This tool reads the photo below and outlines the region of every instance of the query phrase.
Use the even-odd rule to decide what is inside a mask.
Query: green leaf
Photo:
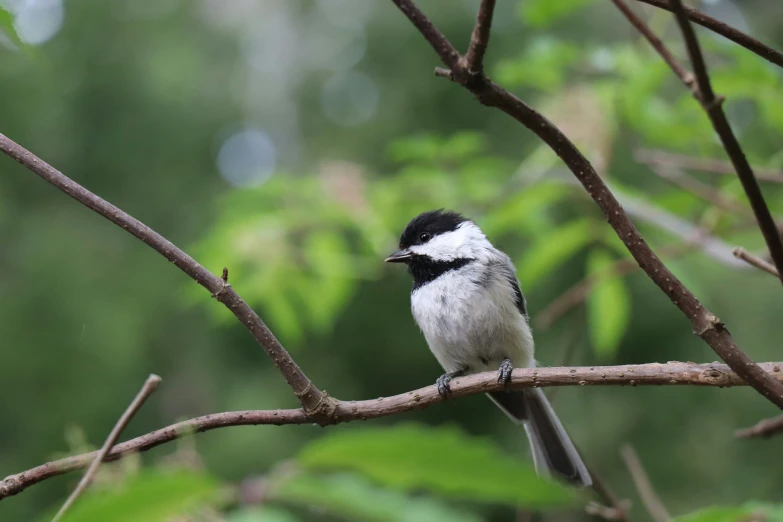
[[[528,24],[533,27],[541,28],[550,25],[558,20],[576,12],[579,8],[589,4],[593,0],[526,0],[520,4],[519,13],[523,20]]]
[[[673,522],[738,522],[743,518],[750,514],[748,509],[740,507],[720,507],[714,506],[699,510],[695,512],[675,518]]]
[[[580,55],[579,49],[574,45],[552,38],[540,38],[529,45],[521,57],[514,60],[504,60],[497,66],[494,75],[499,83],[508,88],[527,86],[549,92],[555,91],[563,85],[569,67],[579,59]]]
[[[275,507],[263,506],[261,507],[243,508],[234,512],[227,518],[227,522],[298,522],[298,518],[287,511]]]
[[[508,451],[500,448],[487,439],[468,436],[455,428],[414,425],[410,424],[388,428],[376,428],[334,432],[310,444],[298,455],[298,461],[304,468],[316,470],[327,469],[351,469],[362,473],[382,484],[403,490],[424,490],[461,499],[531,507],[546,507],[561,506],[574,500],[574,492],[557,483],[538,478],[532,465],[510,457]]]
[[[628,327],[630,318],[630,297],[624,279],[607,272],[614,263],[614,259],[609,253],[602,249],[597,248],[590,251],[587,261],[587,267],[588,277],[596,277],[600,279],[586,297],[589,337],[598,356],[607,358],[614,355],[624,334]]]
[[[469,131],[465,131],[456,133],[444,142],[440,154],[442,159],[460,162],[467,160],[481,153],[485,148],[485,136],[481,133]]]
[[[14,25],[14,17],[8,10],[0,6],[0,31],[8,36],[14,44],[21,48],[26,46],[19,36]]]
[[[443,143],[440,137],[429,134],[422,134],[393,141],[389,146],[387,151],[389,158],[393,161],[402,163],[406,162],[425,161],[433,161],[437,159]]]
[[[333,475],[323,476],[299,474],[291,478],[285,478],[281,486],[271,488],[270,499],[299,504],[317,508],[345,519],[360,522],[480,522],[481,518],[471,512],[451,507],[445,503],[434,498],[418,496],[409,496],[393,490],[379,488],[360,476],[354,474],[343,473]]]
[[[533,246],[529,247],[518,268],[520,279],[526,289],[530,289],[541,281],[544,277],[552,272],[593,240],[590,228],[590,222],[586,219],[579,219],[555,229],[548,234],[539,238]]]
[[[507,196],[502,203],[494,206],[489,214],[482,219],[481,228],[489,237],[496,237],[509,232],[535,233],[536,229],[549,231],[551,224],[542,219],[553,206],[570,196],[573,192],[570,186],[562,183],[540,182]]]
[[[744,508],[749,510],[753,514],[763,514],[764,518],[764,522],[783,522],[783,504],[775,504],[763,502],[750,501],[743,504]]]
[[[753,515],[757,515],[766,522],[783,522],[783,505],[772,504],[756,502],[749,502],[741,506],[712,506],[684,515],[674,518],[672,522],[743,522]]]
[[[207,476],[189,471],[182,471],[167,473],[156,471],[145,471],[125,481],[115,489],[98,491],[90,490],[62,517],[62,522],[139,522],[166,522],[175,516],[184,514],[213,500],[217,489],[217,483]]]

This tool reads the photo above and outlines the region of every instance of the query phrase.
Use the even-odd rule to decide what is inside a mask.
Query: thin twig
[[[714,187],[699,180],[685,174],[675,167],[668,167],[656,166],[651,168],[654,173],[660,177],[704,200],[710,203],[715,207],[734,213],[752,217],[753,215],[749,208],[736,199],[726,196]]]
[[[0,134],[0,150],[17,161],[36,174],[85,206],[119,226],[151,247],[209,291],[211,295],[226,306],[250,332],[271,358],[305,409],[317,423],[329,415],[334,401],[322,392],[312,383],[261,319],[234,290],[227,282],[213,274],[168,240],[138,220],[84,188],[33,154],[4,135]]]
[[[449,68],[453,70],[459,66],[460,54],[437,27],[409,0],[392,0],[396,5],[427,40],[430,45],[436,52],[444,64]]]
[[[654,35],[645,22],[635,15],[622,0],[613,0],[620,10],[650,43],[704,108],[721,140],[751,204],[752,209],[779,273],[783,267],[783,242],[761,192],[753,171],[722,110],[723,97],[717,97],[713,91],[702,52],[681,0],[671,0],[672,11],[675,15],[681,30],[695,74],[695,83],[694,76],[678,63],[666,46]]]
[[[451,397],[456,398],[507,389],[560,386],[636,386],[685,385],[719,387],[745,386],[746,382],[726,365],[718,363],[701,364],[678,362],[634,365],[577,367],[549,367],[514,369],[508,386],[497,382],[497,372],[487,372],[456,378],[450,382]],[[184,421],[158,430],[117,445],[108,454],[106,461],[116,460],[128,454],[147,450],[187,435],[230,426],[257,425],[312,424],[312,419],[301,409],[264,411],[239,411],[212,414]],[[383,417],[431,406],[443,402],[436,386],[432,385],[390,397],[368,400],[339,402],[331,419],[334,424]],[[54,461],[5,478],[0,484],[0,499],[17,494],[28,487],[49,478],[86,467],[98,454],[93,452]],[[760,369],[777,382],[783,382],[782,362],[760,363]]]
[[[568,137],[548,119],[521,100],[496,84],[483,74],[471,75],[461,67],[459,59],[447,64],[452,70],[452,79],[471,92],[483,105],[499,109],[533,132],[560,157],[601,209],[608,222],[634,258],[649,277],[685,315],[691,323],[693,332],[703,340],[735,371],[763,396],[783,409],[783,384],[771,378],[744,352],[738,347],[720,319],[705,308],[699,301],[661,261],[651,249],[607,186],[591,164]],[[438,54],[445,38],[434,26],[412,0],[392,0],[417,28]]]
[[[702,52],[695,34],[681,0],[671,0],[672,10],[680,27],[693,68],[696,79],[696,89],[691,89],[709,117],[735,169],[747,196],[774,263],[779,273],[783,272],[783,242],[749,163],[722,109],[723,97],[716,96],[713,90]],[[783,273],[779,277],[783,285]]]
[[[736,176],[736,171],[731,163],[713,158],[701,158],[657,150],[637,149],[634,153],[634,157],[639,162],[654,166],[673,167],[707,173]],[[771,169],[760,169],[755,169],[756,178],[761,181],[783,184],[783,171]]]
[[[670,0],[671,12],[674,14],[683,36],[688,53],[694,72],[696,83],[692,91],[699,101],[704,105],[706,110],[709,105],[719,105],[723,100],[718,100],[712,88],[711,83],[704,58],[694,31],[691,25],[681,0]]]
[[[472,34],[468,50],[465,57],[465,68],[472,73],[481,73],[483,70],[483,61],[489,41],[494,9],[496,0],[482,0],[478,11],[475,25]]]
[[[765,271],[774,276],[779,277],[778,271],[773,265],[762,259],[749,253],[739,246],[733,250],[734,256],[742,260],[755,267]]]
[[[732,41],[774,64],[783,67],[783,52],[778,51],[766,45],[752,37],[738,30],[695,9],[689,7],[685,7],[685,12],[690,20]],[[672,7],[671,0],[637,0],[639,1],[666,10],[672,11]]]
[[[585,511],[588,515],[612,522],[627,521],[627,510],[623,507],[613,507],[604,505],[594,501],[590,501],[585,507]]]
[[[760,421],[755,425],[749,428],[738,430],[734,434],[736,438],[745,438],[768,437],[774,434],[783,433],[783,415],[778,415],[778,416]]]
[[[99,451],[90,464],[87,470],[77,486],[57,513],[52,520],[52,522],[58,522],[64,514],[74,503],[85,490],[95,477],[101,464],[104,460],[131,419],[140,408],[148,397],[153,393],[161,381],[160,377],[152,373],[147,379],[143,386],[117,422]]]
[[[629,500],[618,498],[608,485],[604,482],[600,476],[593,468],[588,469],[593,482],[592,488],[602,499],[604,503],[590,502],[585,507],[585,511],[589,514],[611,521],[622,522],[628,522],[629,518],[628,514],[632,506]]]
[[[656,493],[642,464],[635,450],[629,443],[622,447],[620,452],[622,457],[625,462],[638,493],[652,519],[656,522],[668,522],[671,518],[667,510]]]
[[[633,258],[624,258],[616,260],[613,264],[598,272],[589,275],[561,294],[548,304],[546,308],[535,316],[536,329],[547,330],[559,319],[574,307],[584,302],[591,291],[598,283],[613,277],[621,277],[637,270],[639,266]],[[678,256],[686,253],[696,247],[694,242],[683,244],[679,243],[662,247],[658,250],[662,256]]]
[[[617,8],[653,47],[680,79],[689,89],[693,89],[695,79],[692,73],[683,66],[679,62],[660,39],[656,36],[644,21],[638,16],[633,11],[623,0],[611,0]]]

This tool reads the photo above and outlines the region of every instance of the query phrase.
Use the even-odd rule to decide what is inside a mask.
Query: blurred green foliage
[[[0,51],[2,131],[80,182],[164,234],[215,273],[228,266],[231,284],[263,317],[315,383],[344,400],[389,395],[429,384],[441,373],[409,315],[407,275],[382,263],[407,221],[421,211],[445,206],[469,215],[516,262],[537,337],[537,358],[545,365],[715,359],[665,297],[642,274],[610,275],[614,266],[629,255],[592,202],[553,153],[517,123],[476,103],[452,84],[430,76],[436,57],[390,2],[277,0],[118,3],[91,1],[64,4],[62,25],[47,42],[32,44],[21,1],[0,9],[0,31],[11,44]],[[128,428],[129,437],[189,416],[230,409],[293,407],[296,400],[261,350],[226,310],[143,245],[5,160],[0,183],[0,381],[8,392],[0,402],[0,474],[4,476],[101,442],[143,378],[154,370],[165,382]],[[181,473],[166,466],[171,448],[102,468],[102,478],[73,509],[67,520],[225,520],[230,522],[512,520],[517,509],[543,509],[538,521],[584,521],[580,506],[558,486],[534,478],[522,433],[481,396],[358,426],[221,429],[195,438],[201,467]],[[671,185],[634,160],[635,148],[658,148],[707,158],[726,159],[704,113],[688,92],[608,2],[527,0],[499,4],[486,70],[553,121],[587,154],[667,265],[728,325],[738,342],[757,360],[780,360],[780,290],[770,277],[731,260],[730,247],[761,248],[764,244],[751,219]],[[732,430],[775,412],[752,390],[596,388],[561,391],[554,405],[588,461],[622,497],[638,498],[616,453],[621,442],[634,442],[666,506],[682,520],[738,521],[755,512],[779,520],[783,472],[771,457],[783,450],[783,440],[734,442]],[[744,49],[699,29],[716,91],[727,96],[726,109],[750,160],[756,167],[783,168],[781,71]],[[227,176],[219,159],[229,136],[244,128],[262,129],[273,144],[275,165],[247,187]],[[46,481],[0,504],[0,520],[42,520],[60,505],[79,477]],[[714,13],[779,48],[783,45],[778,2],[734,3],[724,0]],[[325,84],[349,70],[372,79],[379,102],[355,108],[352,126],[333,119]],[[467,41],[477,1],[429,0],[422,6],[456,43]],[[545,328],[536,323],[550,302],[587,276],[596,281],[584,299]],[[746,204],[741,186],[733,177],[689,172],[727,198]],[[644,7],[648,22],[684,57],[671,14]],[[783,190],[765,183],[764,192],[774,212],[783,211]],[[261,483],[261,506],[242,500],[245,485]],[[351,95],[334,106],[345,108],[373,96],[345,88]],[[671,245],[686,246],[700,229],[709,240],[672,254]],[[637,499],[633,520],[647,517]],[[47,13],[37,13],[39,35]]]
[[[156,471],[143,471],[124,481],[113,490],[106,490],[91,493],[75,503],[62,517],[62,522],[101,522],[110,520],[120,522],[134,522],[143,520],[149,522],[167,522],[175,516],[196,509],[215,493],[215,482],[207,477],[183,471],[172,473],[163,473]],[[50,515],[41,520],[51,520]]]
[[[586,298],[587,316],[591,340],[598,356],[612,357],[620,343],[623,334],[628,326],[630,318],[630,301],[627,288],[623,279],[618,277],[606,277],[602,274],[610,273],[613,262],[613,257],[604,250],[597,248],[589,252],[587,262],[587,272],[590,277],[600,279]]]
[[[749,503],[740,507],[709,507],[690,514],[677,517],[673,520],[676,522],[737,522],[750,519],[760,519],[771,522],[778,522],[783,521],[783,509],[779,506],[754,503]]]
[[[425,489],[458,498],[536,507],[566,504],[572,497],[571,492],[558,484],[538,479],[532,467],[510,458],[489,441],[466,437],[458,431],[444,427],[436,429],[411,425],[392,428],[364,429],[360,431],[331,434],[312,444],[298,455],[298,460],[305,468],[320,469],[348,468],[358,470],[381,483],[405,490]]]

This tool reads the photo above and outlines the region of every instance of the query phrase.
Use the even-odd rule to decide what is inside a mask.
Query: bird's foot
[[[510,382],[512,374],[513,368],[513,363],[509,358],[505,358],[501,364],[498,370],[498,377],[497,381],[504,384],[504,385]]]
[[[448,399],[451,393],[450,386],[450,381],[455,377],[463,375],[464,371],[459,371],[455,372],[442,374],[436,381],[436,385],[438,390],[439,395],[444,399]]]

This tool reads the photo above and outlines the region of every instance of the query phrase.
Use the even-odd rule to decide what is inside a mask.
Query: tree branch
[[[63,515],[78,498],[93,480],[101,464],[104,460],[131,419],[140,408],[146,400],[155,390],[161,381],[159,376],[151,374],[146,381],[143,386],[117,422],[101,448],[97,453],[77,486],[60,509],[51,522],[58,522]]]
[[[732,41],[774,64],[783,67],[783,52],[778,51],[766,45],[752,37],[740,31],[693,8],[685,7],[685,12],[687,16],[691,21],[704,27]],[[637,0],[639,1],[665,10],[672,11],[672,0]]]
[[[738,258],[757,268],[763,270],[776,277],[780,277],[778,270],[773,265],[762,259],[749,253],[741,247],[738,247],[733,250],[733,255]]]
[[[658,166],[650,168],[656,175],[664,179],[720,209],[747,217],[753,217],[751,211],[743,203],[736,199],[725,195],[719,190],[714,187],[684,173],[679,169],[675,167],[667,167]]]
[[[461,57],[459,53],[448,40],[416,6],[411,0],[392,0],[396,5],[400,9],[431,45],[445,65],[452,69],[456,68]]]
[[[692,73],[683,66],[679,62],[658,37],[652,31],[642,19],[636,15],[630,7],[626,4],[624,0],[611,0],[618,9],[652,46],[681,80],[689,89],[693,90],[695,79]]]
[[[647,511],[651,518],[656,522],[667,522],[672,519],[667,510],[655,491],[643,466],[634,448],[629,444],[625,444],[620,451],[622,457],[628,469],[637,491],[644,504]]]
[[[604,505],[594,501],[588,503],[585,507],[585,512],[590,515],[616,522],[629,522],[629,513],[632,506],[630,501],[626,499],[620,499],[594,470],[590,469],[589,471],[593,481],[592,489],[602,498],[605,503]]]
[[[696,88],[691,90],[708,115],[739,177],[775,265],[781,275],[780,279],[783,284],[783,242],[749,163],[722,109],[723,97],[717,97],[713,91],[702,52],[695,34],[681,0],[671,0],[671,6],[681,30],[696,77]]]
[[[677,362],[669,362],[664,364],[654,363],[637,365],[576,367],[551,367],[516,369],[512,372],[511,382],[505,387],[497,381],[497,372],[487,372],[456,378],[450,382],[451,397],[456,398],[507,389],[519,389],[532,387],[610,385],[624,386],[661,385],[687,385],[725,387],[746,385],[745,381],[726,365],[717,363],[701,364]],[[262,411],[253,410],[218,413],[187,420],[146,434],[115,446],[107,456],[106,461],[116,460],[131,453],[144,451],[193,433],[198,433],[229,426],[262,425],[312,424],[312,419],[301,409]],[[332,424],[376,418],[428,407],[444,401],[434,384],[420,389],[389,397],[362,401],[338,401],[331,419]],[[0,484],[0,499],[17,494],[30,486],[49,478],[86,467],[96,458],[97,451],[53,461],[5,478]],[[770,362],[759,365],[764,373],[776,382],[783,382],[783,362]]]
[[[783,432],[783,414],[775,417],[759,421],[757,424],[749,428],[738,430],[734,433],[736,438],[745,438],[768,437],[775,434]]]
[[[777,277],[783,282],[783,241],[778,228],[767,206],[751,167],[722,110],[723,97],[717,97],[712,89],[710,79],[698,41],[689,20],[690,14],[680,0],[669,0],[670,10],[674,13],[681,30],[696,77],[695,86],[691,77],[683,74],[683,68],[673,59],[671,54],[663,44],[639,18],[619,0],[613,0],[627,18],[650,42],[653,47],[689,89],[706,112],[719,136],[751,204],[752,209],[766,242],[775,266],[746,252],[741,247],[733,250],[735,256]],[[783,430],[783,415],[775,418],[763,420],[753,427],[735,432],[735,437],[744,438],[771,434]]]
[[[271,358],[290,386],[306,411],[311,415],[313,421],[320,422],[330,414],[334,401],[320,390],[311,382],[261,319],[241,298],[227,282],[211,273],[182,250],[138,220],[84,188],[4,135],[0,134],[0,150],[79,202],[119,226],[157,251],[211,293],[213,297],[225,305],[250,332]]]
[[[536,316],[534,320],[538,329],[547,330],[558,320],[570,310],[585,301],[592,290],[598,283],[613,277],[622,277],[640,268],[633,258],[620,258],[600,272],[590,274],[554,299],[540,312]],[[677,244],[662,247],[659,251],[664,256],[678,256],[686,253],[698,245],[691,243]]]
[[[736,176],[736,171],[731,163],[711,158],[701,158],[655,150],[638,149],[634,152],[634,156],[637,161],[653,166],[666,167],[671,167],[708,173]],[[783,172],[772,169],[756,169],[755,172],[757,180],[783,184]]]
[[[472,73],[479,73],[483,72],[483,60],[488,44],[496,0],[482,0],[478,12],[474,29],[472,33],[468,50],[465,57],[465,68]]]
[[[639,265],[691,322],[694,333],[704,340],[727,364],[760,393],[779,407],[783,409],[783,384],[773,379],[762,370],[737,346],[723,323],[713,314],[704,308],[698,300],[674,275],[653,252],[594,168],[571,141],[549,120],[512,94],[498,86],[483,74],[469,75],[457,59],[453,64],[445,64],[452,68],[451,79],[469,90],[484,105],[500,109],[533,132],[549,146],[564,162],[602,210],[607,220]],[[392,0],[423,34],[427,40],[431,42],[431,35],[420,28],[424,27],[431,32],[433,25],[411,0]]]

